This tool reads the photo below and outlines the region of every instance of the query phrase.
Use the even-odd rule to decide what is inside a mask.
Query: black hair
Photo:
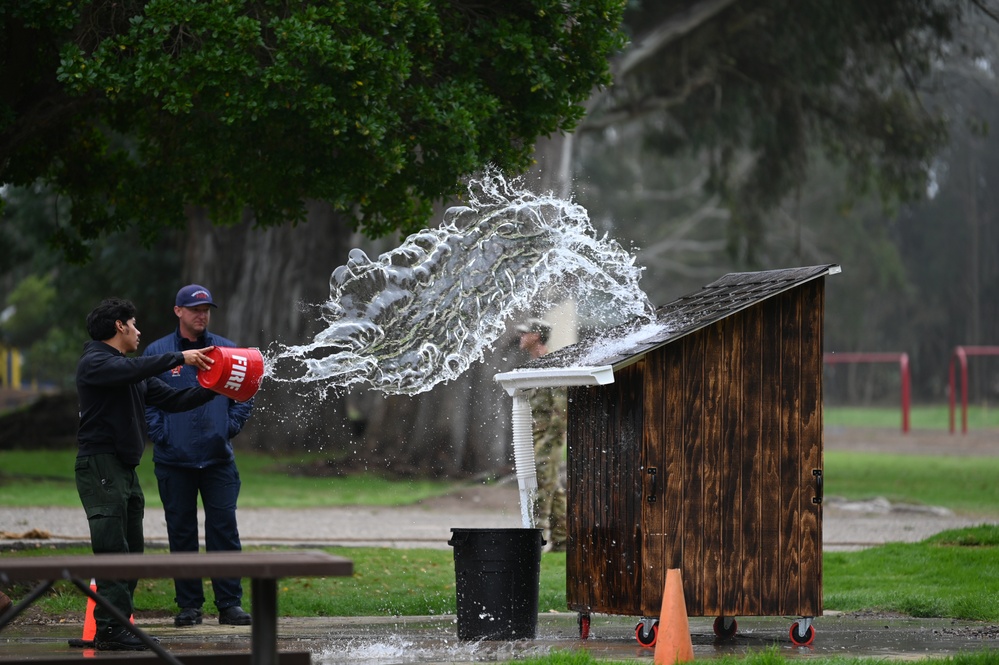
[[[86,321],[87,330],[92,340],[103,341],[113,338],[116,333],[115,322],[120,321],[125,323],[136,316],[136,308],[131,301],[118,298],[106,298],[97,307],[88,314]]]

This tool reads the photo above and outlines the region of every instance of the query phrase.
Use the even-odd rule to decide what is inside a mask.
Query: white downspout
[[[522,523],[525,528],[534,528],[533,505],[538,491],[533,433],[533,417],[527,394],[530,389],[586,385],[602,385],[614,382],[612,367],[608,366],[534,370],[515,370],[493,376],[513,398],[512,421],[514,458],[520,496]]]
[[[512,425],[514,458],[520,496],[522,524],[524,528],[534,528],[533,506],[537,493],[536,461],[534,448],[532,412],[525,388],[514,391],[512,403]]]

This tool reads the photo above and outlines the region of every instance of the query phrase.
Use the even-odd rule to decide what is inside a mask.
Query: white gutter
[[[614,383],[613,368],[608,365],[592,367],[579,367],[544,369],[522,369],[496,374],[493,378],[502,385],[512,397],[517,390],[543,387],[579,386],[586,385],[602,385]]]
[[[604,385],[614,382],[613,370],[611,366],[549,369],[525,369],[497,374],[493,377],[513,398],[512,424],[514,457],[520,495],[523,528],[534,528],[533,505],[537,492],[537,481],[533,434],[533,419],[526,391],[539,388],[592,385]]]

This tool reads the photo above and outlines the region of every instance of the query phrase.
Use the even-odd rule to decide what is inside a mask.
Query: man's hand
[[[201,370],[208,370],[215,361],[206,354],[215,348],[212,346],[201,349],[190,349],[182,352],[184,357],[184,364],[194,366]]]

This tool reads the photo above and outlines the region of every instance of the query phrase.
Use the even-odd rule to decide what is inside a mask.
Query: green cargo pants
[[[140,553],[144,551],[143,517],[144,513],[144,496],[134,467],[123,465],[114,454],[98,454],[76,458],[75,473],[78,492],[88,520],[93,553]],[[97,579],[97,591],[126,617],[133,616],[133,595],[138,580],[119,580]],[[99,604],[93,612],[99,636],[118,624]]]

